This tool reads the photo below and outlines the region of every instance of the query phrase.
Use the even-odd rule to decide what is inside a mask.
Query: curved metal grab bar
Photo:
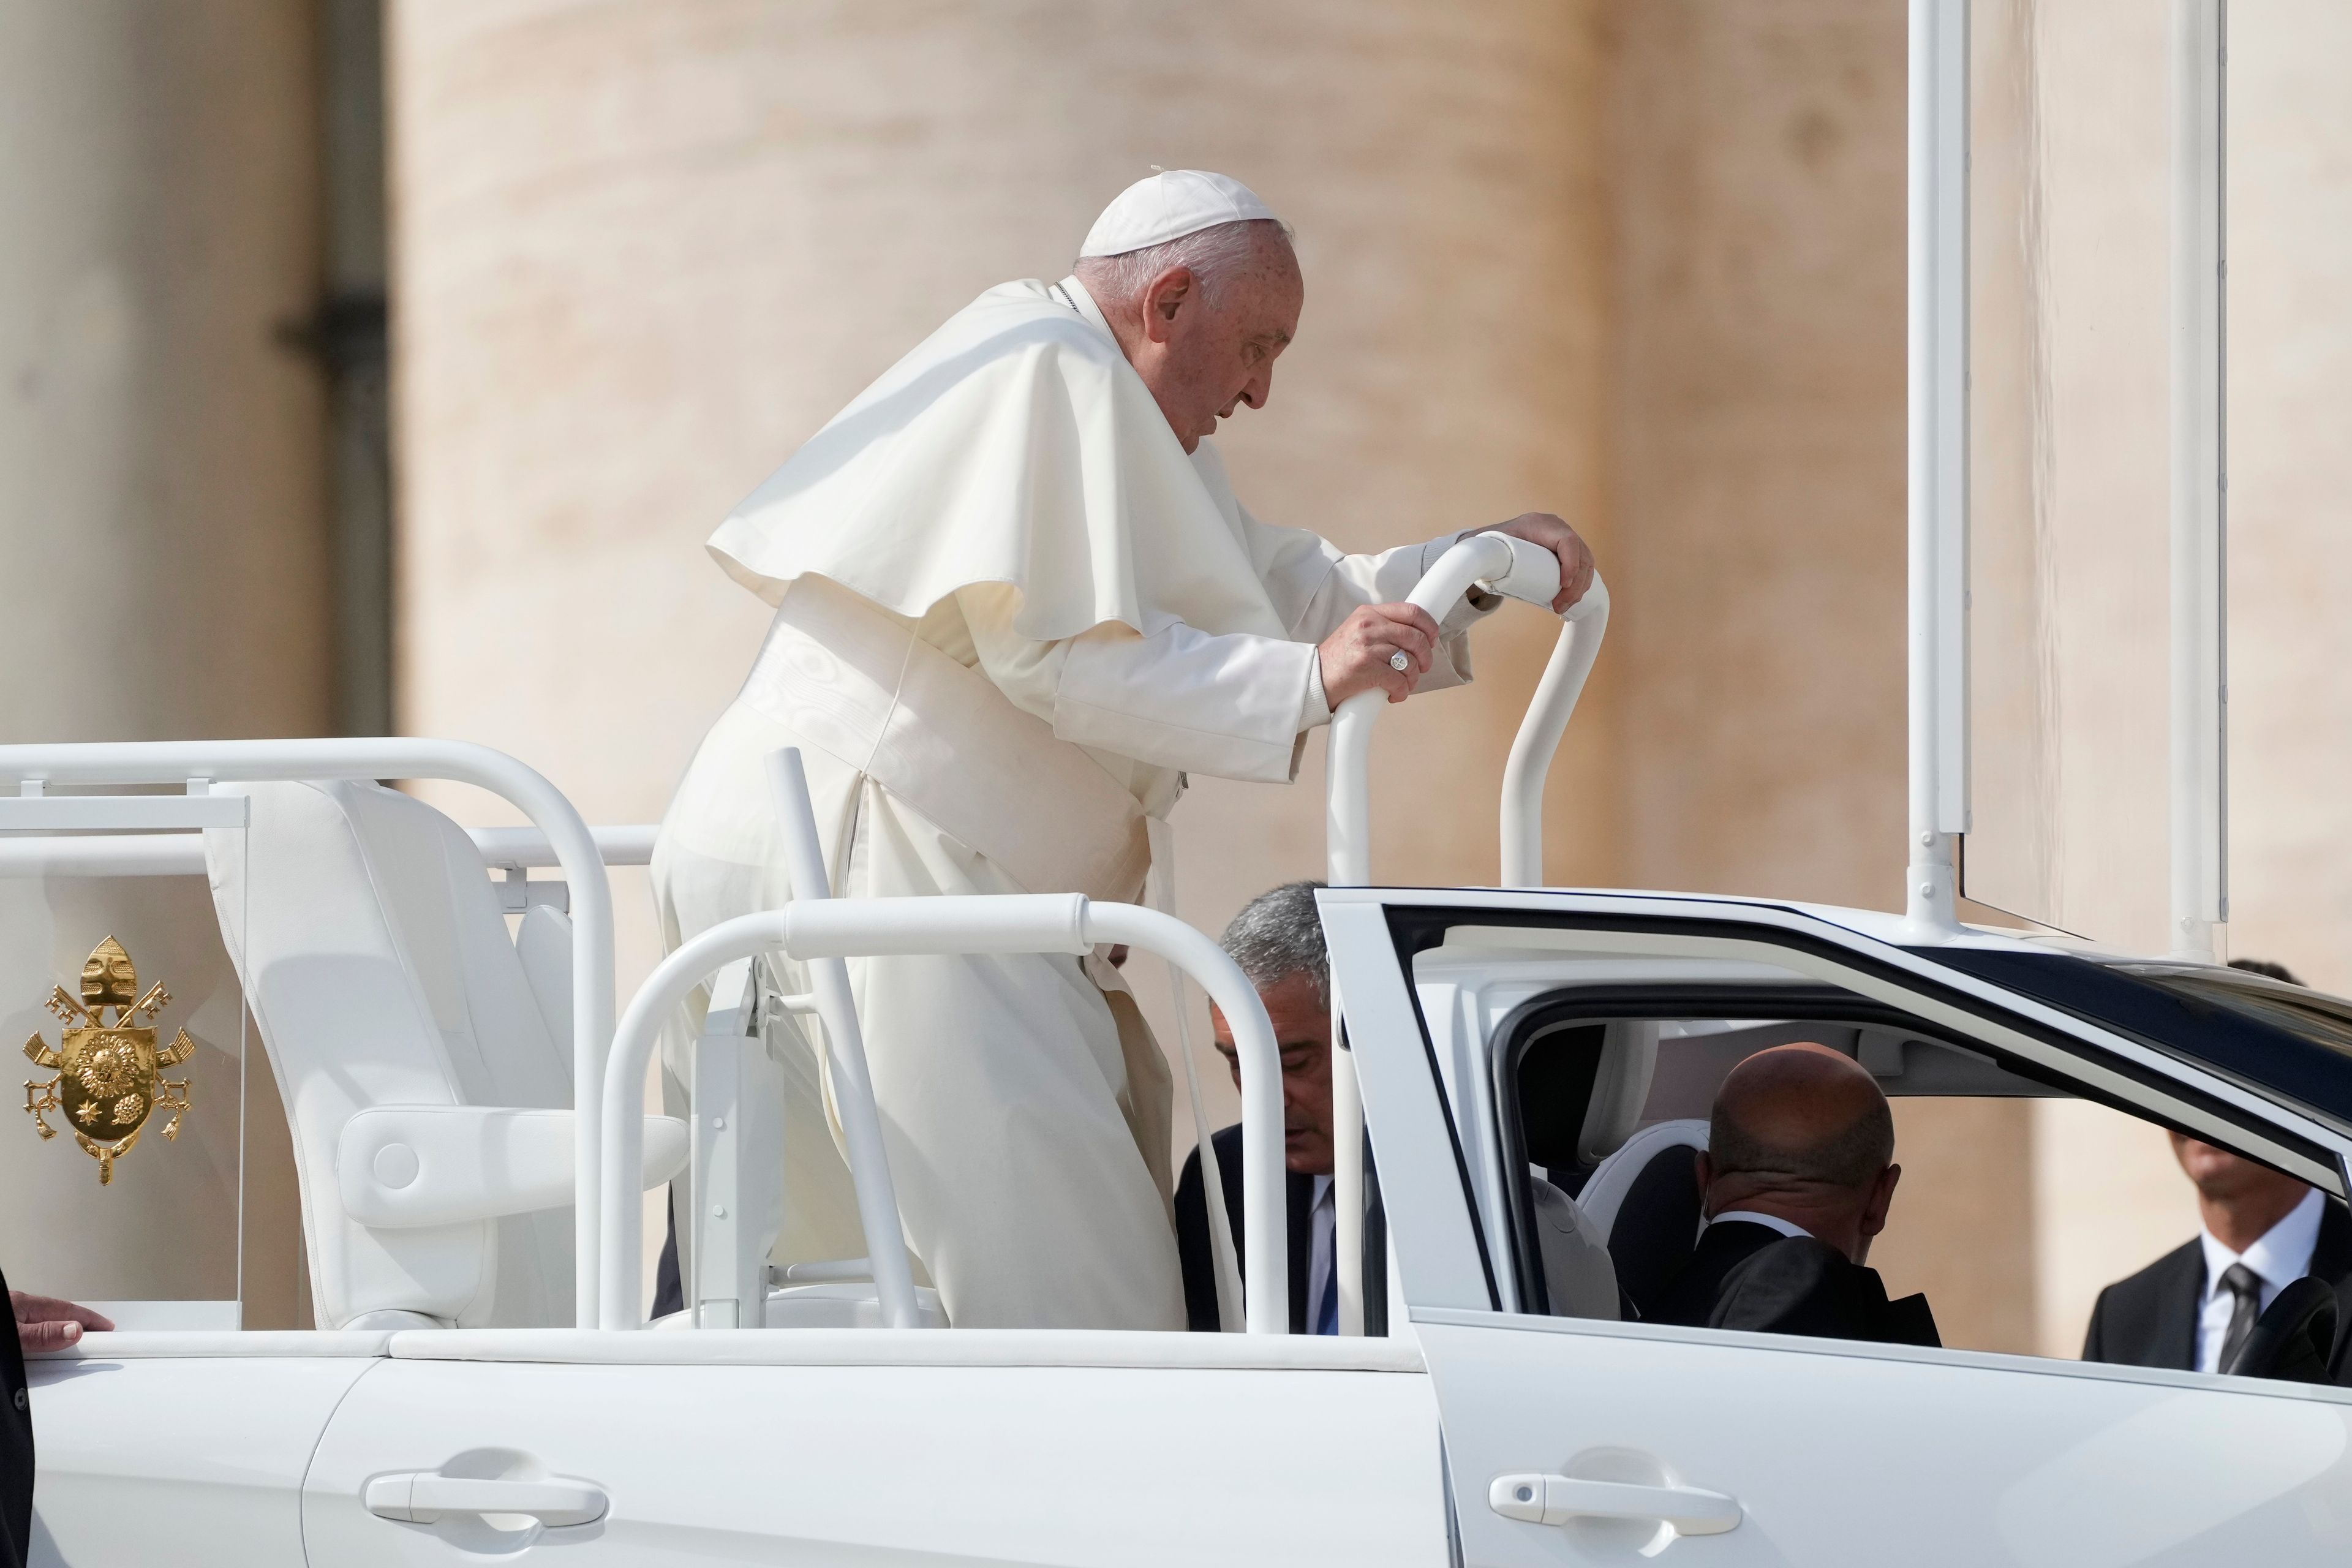
[[[1585,595],[1563,614],[1560,634],[1513,742],[1504,773],[1500,816],[1501,886],[1532,888],[1543,886],[1543,795],[1549,770],[1605,637],[1611,607],[1607,587],[1596,573]]]
[[[1286,1332],[1288,1317],[1282,1090],[1278,1052],[1264,1005],[1238,966],[1208,937],[1170,916],[1134,905],[1092,902],[1081,894],[949,896],[795,901],[783,909],[734,918],[702,931],[658,965],[620,1019],[605,1083],[603,1137],[605,1152],[600,1322],[607,1330],[643,1327],[640,1296],[643,1206],[618,1173],[642,1155],[641,1084],[663,1021],[708,974],[739,959],[777,950],[796,960],[922,953],[1087,952],[1098,943],[1121,943],[1164,957],[1203,987],[1232,1026],[1242,1068],[1246,1331],[1264,1335]]]
[[[1563,615],[1559,639],[1514,741],[1505,774],[1501,811],[1504,886],[1540,885],[1541,795],[1549,763],[1577,703],[1605,632],[1609,612],[1608,590],[1597,573],[1585,595]],[[1374,722],[1388,701],[1378,689],[1355,694],[1335,710],[1327,752],[1327,875],[1334,886],[1361,886],[1370,883],[1370,749]],[[1476,585],[1547,607],[1559,590],[1557,557],[1516,537],[1489,532],[1460,540],[1424,574],[1407,600],[1441,623],[1468,589]]]
[[[334,779],[437,779],[473,784],[514,804],[546,836],[571,889],[575,1142],[575,1316],[581,1327],[595,1321],[601,1130],[594,1110],[603,1099],[605,1043],[611,1038],[614,1005],[614,936],[609,885],[594,836],[570,801],[543,775],[506,753],[469,742],[412,737],[200,742],[25,744],[0,746],[0,781],[88,785]],[[638,1207],[635,1194],[625,1206]]]
[[[1585,595],[1562,615],[1563,629],[1513,743],[1505,773],[1500,815],[1502,886],[1540,886],[1542,853],[1541,796],[1548,770],[1605,635],[1610,598],[1597,572]],[[1342,1004],[1336,984],[1331,991],[1334,1158],[1334,1252],[1339,1333],[1352,1336],[1363,1332],[1364,1120],[1360,1091],[1344,1040]],[[1388,698],[1376,689],[1349,698],[1335,711],[1327,749],[1327,878],[1332,886],[1362,886],[1370,882],[1370,759],[1372,728]],[[1488,531],[1460,540],[1423,575],[1407,599],[1440,623],[1475,584],[1548,608],[1559,591],[1559,559],[1538,544]]]

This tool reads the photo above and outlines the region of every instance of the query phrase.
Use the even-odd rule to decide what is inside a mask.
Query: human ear
[[[1169,331],[1184,304],[1189,301],[1195,280],[1189,268],[1179,266],[1169,269],[1156,278],[1147,286],[1144,296],[1144,322],[1147,337],[1157,343],[1167,341]]]
[[[1859,1223],[1860,1234],[1865,1237],[1874,1237],[1884,1230],[1891,1206],[1891,1201],[1901,1174],[1901,1166],[1890,1163],[1874,1182]]]

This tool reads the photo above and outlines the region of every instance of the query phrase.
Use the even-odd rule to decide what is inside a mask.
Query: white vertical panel
[[[1954,845],[1969,826],[1967,588],[1969,17],[1966,0],[1912,0],[1910,20],[1909,142],[1909,614],[1910,869],[1906,904],[1914,923],[1925,931],[1954,924]]]
[[[2224,0],[2174,0],[2172,121],[2170,748],[2171,944],[2176,952],[2212,959],[2225,958],[2227,785],[2224,363],[2225,319]]]

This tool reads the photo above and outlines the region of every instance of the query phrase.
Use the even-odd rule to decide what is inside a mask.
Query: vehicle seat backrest
[[[286,1106],[296,1155],[317,1322],[320,1329],[392,1325],[526,1326],[567,1321],[572,1292],[569,1208],[457,1224],[394,1228],[363,1226],[343,1212],[337,1175],[337,1144],[353,1114],[373,1107],[458,1105],[563,1110],[572,1101],[568,1037],[551,1028],[517,951],[481,858],[469,837],[438,811],[408,796],[367,782],[283,782],[220,788],[249,798],[248,828],[205,831],[208,869],[217,914]]]
[[[1615,1020],[1605,1026],[1600,1058],[1574,1154],[1575,1164],[1590,1167],[1617,1151],[1639,1126],[1654,1077],[1658,1046],[1658,1027],[1654,1020]]]
[[[1614,1321],[1622,1317],[1618,1279],[1603,1237],[1573,1199],[1531,1168],[1530,1196],[1549,1314]]]
[[[1692,1254],[1701,1224],[1701,1205],[1694,1157],[1707,1147],[1708,1122],[1697,1118],[1656,1123],[1633,1134],[1595,1169],[1578,1196],[1581,1210],[1604,1237],[1621,1286],[1636,1307],[1644,1310]]]

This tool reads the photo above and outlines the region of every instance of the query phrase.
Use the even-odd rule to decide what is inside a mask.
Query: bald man
[[[1712,1107],[1709,1149],[1696,1157],[1706,1227],[1690,1259],[1662,1292],[1649,1321],[1685,1325],[1934,1346],[1940,1342],[1924,1295],[1890,1301],[1878,1274],[1864,1265],[1871,1241],[1885,1226],[1901,1168],[1893,1163],[1894,1128],[1886,1100],[1873,1076],[1850,1058],[1816,1044],[1791,1044],[1749,1056],[1727,1075]]]

